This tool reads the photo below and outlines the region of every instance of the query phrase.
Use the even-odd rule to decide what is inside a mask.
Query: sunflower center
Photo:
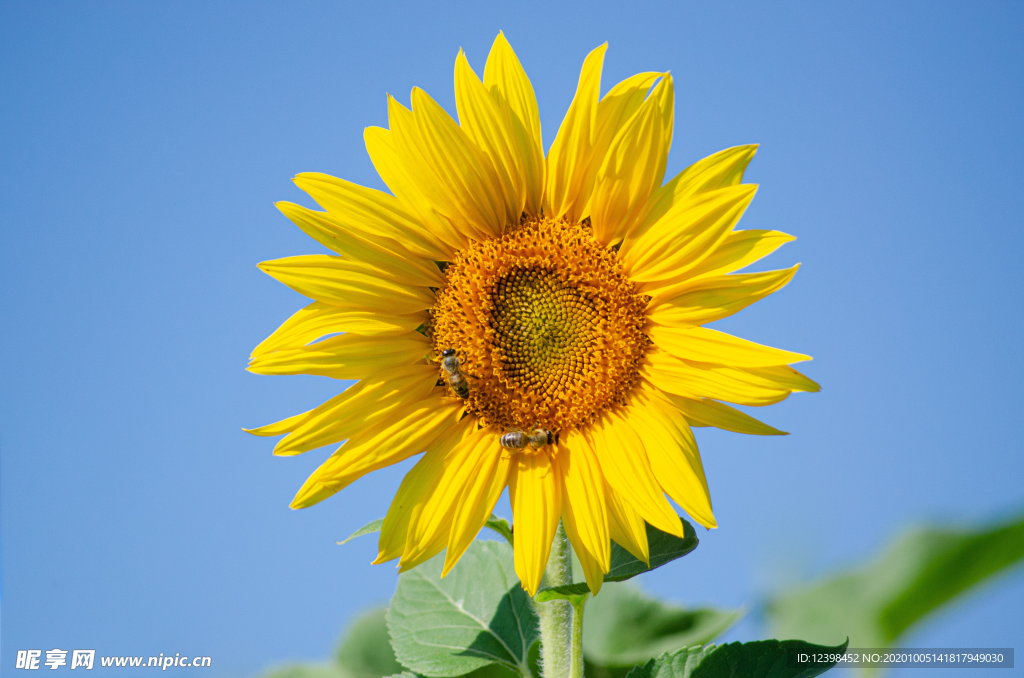
[[[616,253],[593,239],[588,226],[547,219],[526,222],[503,237],[476,243],[458,253],[446,269],[447,286],[439,291],[428,329],[437,354],[453,348],[468,379],[467,409],[489,423],[511,430],[530,430],[539,426],[555,433],[592,421],[606,408],[621,402],[638,381],[639,362],[650,342],[643,332],[646,300],[624,273]]]

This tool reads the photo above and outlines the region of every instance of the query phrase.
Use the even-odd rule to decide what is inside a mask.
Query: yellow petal
[[[671,76],[666,74],[637,112],[618,133],[603,158],[595,157],[594,161],[600,163],[589,213],[596,238],[607,246],[619,242],[632,227],[643,210],[652,192],[659,187],[663,178],[671,137],[671,121],[674,96]]]
[[[773,252],[784,244],[795,240],[794,236],[777,231],[755,230],[731,231],[716,248],[702,260],[679,275],[674,275],[666,279],[642,283],[639,287],[644,293],[657,297],[661,290],[675,286],[698,277],[718,276],[736,271],[750,265]]]
[[[588,431],[593,437],[593,446],[601,465],[602,472],[611,487],[642,516],[645,521],[667,533],[683,536],[682,526],[675,512],[665,497],[661,488],[651,469],[644,445],[631,428],[615,412],[606,412]]]
[[[535,453],[516,454],[509,477],[509,486],[513,509],[515,532],[514,556],[515,568],[523,587],[531,597],[536,593],[547,564],[562,505],[562,487],[560,475],[545,450]]]
[[[243,429],[244,431],[253,435],[264,437],[274,437],[293,431],[310,412],[305,412],[268,425],[252,429]]]
[[[655,224],[642,236],[620,251],[631,278],[639,283],[683,276],[707,257],[722,243],[739,220],[754,196],[756,185],[744,184],[701,193],[678,205]]]
[[[418,119],[423,117],[422,109],[419,116],[388,94],[388,111],[390,131],[389,142],[394,154],[392,161],[397,169],[395,173],[400,177],[401,188],[389,186],[396,195],[409,201],[429,229],[447,242],[462,243],[456,249],[464,248],[471,239],[483,235],[476,225],[461,212],[459,201],[447,177],[438,174],[430,161],[434,151],[424,138]]]
[[[605,494],[605,483],[597,457],[585,437],[573,429],[562,436],[554,458],[561,472],[565,488],[562,513],[570,519],[564,521],[566,525],[573,524],[573,531],[578,535],[580,543],[596,560],[604,573],[610,568],[610,541]]]
[[[607,46],[606,42],[592,51],[584,61],[576,93],[547,156],[547,182],[545,187],[544,214],[551,218],[566,217],[570,222],[579,221],[586,203],[581,199],[580,189],[586,175],[596,132],[596,120],[603,60]]]
[[[594,135],[589,157],[579,159],[584,172],[578,188],[575,204],[584,207],[579,212],[579,218],[589,215],[592,205],[592,199],[599,172],[614,140],[618,138],[619,134],[629,123],[643,104],[653,84],[663,73],[645,72],[630,77],[618,83],[602,97],[597,106]]]
[[[351,334],[331,338],[305,347],[262,354],[251,361],[248,370],[256,374],[277,375],[309,374],[341,379],[360,379],[384,369],[421,362],[431,350],[431,345],[424,335],[413,332],[403,337],[384,340]]]
[[[625,549],[635,557],[649,565],[649,546],[646,534],[646,524],[638,512],[606,483],[605,493],[607,501],[609,522],[609,528],[611,539]]]
[[[713,363],[738,367],[755,367],[781,365],[810,360],[808,356],[762,345],[705,327],[671,328],[658,325],[651,325],[646,332],[655,345],[678,358],[695,361]]]
[[[288,456],[298,454],[347,439],[367,426],[403,411],[416,403],[418,399],[426,398],[436,386],[437,368],[431,365],[413,365],[382,371],[358,382],[342,393],[309,412],[274,449],[274,454]]]
[[[666,392],[661,392],[663,396],[670,400],[684,415],[691,426],[708,426],[739,433],[757,435],[788,435],[788,433],[774,428],[728,405],[704,398],[696,399],[687,398]]]
[[[796,392],[819,392],[821,386],[790,366],[771,366],[769,367],[756,367],[744,368],[743,371],[757,378],[766,380],[774,386]]]
[[[411,413],[397,421],[393,421],[374,434],[351,439],[322,464],[306,481],[293,500],[291,508],[305,508],[325,499],[370,472],[399,462],[422,451],[442,433],[456,423],[464,408],[462,402],[437,396],[421,401],[418,407]]]
[[[348,259],[352,259],[368,265],[378,275],[392,281],[409,285],[429,287],[442,287],[445,280],[438,267],[431,261],[424,260],[409,253],[396,243],[387,248],[377,243],[389,243],[386,239],[367,237],[355,229],[348,228],[340,219],[327,212],[317,212],[292,203],[279,202],[275,205],[309,236]]]
[[[511,461],[510,455],[504,451],[499,442],[499,434],[495,431],[490,434],[490,441],[486,446],[478,447],[478,453],[474,462],[475,467],[456,506],[451,528],[442,576],[446,576],[457,563],[490,517],[498,500],[508,483]]]
[[[440,475],[441,466],[440,461],[441,455],[436,448],[428,451],[420,461],[405,476],[391,504],[383,522],[378,542],[378,555],[372,564],[380,564],[401,556],[405,548],[408,529],[412,508],[435,487]]]
[[[663,490],[695,520],[706,528],[718,527],[711,506],[709,490],[696,442],[682,414],[670,404],[642,391],[636,394],[632,406],[627,408],[629,415],[627,420],[644,444],[653,471]]]
[[[681,199],[701,192],[713,190],[741,183],[746,168],[754,156],[758,148],[758,143],[728,148],[711,155],[691,165],[678,174],[670,184],[675,197]]]
[[[744,370],[705,363],[694,363],[678,359],[660,350],[647,353],[642,372],[658,389],[690,398],[704,397],[751,406],[762,406],[776,403],[787,398],[791,390],[768,379],[757,377]]]
[[[503,110],[507,110],[512,125],[513,137],[513,152],[518,159],[525,192],[525,211],[532,216],[539,216],[541,212],[545,167],[538,106],[533,88],[523,68],[503,33],[499,32],[488,56],[484,71],[484,86],[495,96]]]
[[[408,399],[405,391],[399,390],[399,385],[408,384],[425,397],[435,389],[434,382],[391,379],[387,381],[375,381],[371,378],[359,381],[343,393],[333,398],[316,408],[276,445],[273,454],[279,456],[293,456],[359,436],[371,435],[390,422],[403,417],[416,409],[416,403]]]
[[[360,414],[358,409],[367,407],[367,400],[371,401],[368,410],[375,411],[375,405],[404,388],[411,388],[426,395],[434,387],[437,371],[424,365],[384,371],[370,379],[357,383],[315,408],[281,421],[245,431],[254,435],[270,436],[303,431],[314,436],[322,435],[326,422],[337,423],[345,415]],[[297,446],[296,450],[290,449],[295,442],[295,436],[290,436],[278,441],[278,446],[274,450],[274,455],[294,455],[345,439],[343,435],[307,447]],[[390,409],[385,404],[382,409]]]
[[[450,260],[456,251],[465,247],[469,241],[454,226],[451,221],[440,214],[428,198],[422,194],[407,165],[408,150],[400,155],[398,139],[393,131],[376,127],[369,127],[364,130],[364,142],[372,163],[382,179],[395,195],[402,207],[414,215],[417,220],[424,225],[425,229],[440,241],[445,252],[438,260]],[[396,119],[404,119],[402,127],[408,134],[419,137],[410,111],[388,96],[389,118],[394,129]],[[446,194],[443,188],[434,187],[439,200],[446,201]],[[412,165],[419,161],[423,167],[421,160],[413,160]],[[418,137],[412,143],[418,143]]]
[[[401,570],[405,571],[426,560],[446,545],[449,539],[453,518],[460,499],[467,485],[474,480],[474,475],[480,453],[493,448],[494,432],[486,429],[476,430],[476,417],[465,417],[459,424],[467,428],[456,438],[446,441],[441,474],[434,488],[426,497],[419,511],[413,514],[409,523],[407,544],[400,563]]]
[[[369,311],[349,311],[336,306],[337,313],[332,320],[337,323],[337,331],[379,338],[397,336],[411,332],[427,322],[430,318],[425,310],[409,315],[392,315]]]
[[[428,321],[429,317],[426,311],[404,316],[385,315],[362,311],[349,311],[341,307],[321,302],[314,302],[294,314],[252,351],[251,357],[275,351],[299,348],[328,335],[345,332],[367,336],[383,337],[407,334]]]
[[[623,247],[628,247],[634,239],[639,238],[674,206],[699,193],[739,184],[742,180],[745,169],[757,150],[757,145],[748,145],[726,149],[701,160],[685,169],[653,193],[638,225],[627,237]]]
[[[671,327],[690,327],[712,322],[730,316],[785,286],[795,274],[800,265],[791,268],[759,273],[726,275],[700,278],[659,291],[651,301],[648,310],[648,318],[655,323]]]
[[[391,504],[382,526],[379,541],[378,556],[374,564],[382,563],[401,556],[407,547],[408,528],[411,522],[416,519],[433,494],[438,491],[443,475],[445,458],[452,448],[464,439],[476,426],[468,416],[443,433],[427,450],[425,455],[405,476]],[[442,539],[437,549],[428,558],[440,551],[444,544]]]
[[[392,195],[321,173],[301,173],[292,180],[325,209],[332,213],[350,228],[357,229],[368,237],[399,244],[414,254],[432,260],[446,260],[454,253],[451,247],[424,227],[417,216]]]
[[[455,75],[455,95],[460,127],[475,144],[490,160],[496,172],[499,186],[503,190],[506,204],[511,211],[507,217],[507,223],[518,223],[518,217],[523,211],[526,200],[524,178],[511,117],[511,110],[501,105],[501,101],[488,90],[475,74],[461,48],[456,60]]]
[[[317,300],[351,309],[378,311],[399,315],[411,314],[432,307],[435,301],[434,294],[427,287],[415,287],[381,279],[370,265],[327,255],[304,255],[263,262],[258,266],[263,271],[301,294]]]
[[[408,166],[411,176],[427,190],[433,191],[435,186],[440,185],[445,195],[428,194],[431,203],[467,237],[484,238],[501,235],[509,223],[518,223],[519,217],[514,205],[508,205],[493,165],[487,157],[479,151],[451,116],[425,92],[418,88],[413,88],[411,96],[414,117],[422,145],[420,154],[426,165]]]
[[[456,194],[458,189],[452,185],[453,177],[439,173],[431,158],[436,152],[436,143],[430,145],[424,137],[419,118],[425,117],[422,109],[419,116],[388,95],[388,106],[390,133],[377,132],[373,138],[374,148],[371,157],[376,167],[380,156],[384,170],[378,165],[378,171],[395,194],[410,203],[430,230],[458,249],[465,247],[471,239],[484,237],[485,233],[474,219],[463,213],[463,205]],[[371,138],[367,135],[367,150],[371,150]]]
[[[563,496],[563,504],[561,518],[567,536],[574,551],[580,562],[589,589],[594,595],[598,594],[603,584],[603,577],[608,568],[603,569],[601,563],[588,551],[578,533],[576,520],[570,503]]]

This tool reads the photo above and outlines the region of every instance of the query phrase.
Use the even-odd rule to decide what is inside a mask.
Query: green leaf
[[[604,586],[599,594],[587,603],[584,614],[583,645],[585,656],[589,663],[606,667],[626,667],[645,662],[663,653],[710,642],[742,617],[742,611],[728,611],[705,608],[689,610],[662,602],[646,595],[635,586],[625,583],[611,583]]]
[[[465,675],[459,678],[522,678],[521,674],[511,669],[504,665],[496,663],[491,663],[480,668]]]
[[[531,673],[534,678],[543,678],[543,672],[541,666],[541,643],[539,639],[530,645],[529,654],[529,666]]]
[[[409,670],[428,676],[447,677],[460,676],[494,662],[529,676],[528,653],[531,645],[539,636],[537,619],[528,596],[520,585],[514,569],[512,549],[507,543],[475,540],[446,578],[441,578],[444,553],[400,575],[387,619],[393,645],[399,662]]]
[[[587,596],[590,592],[588,585],[584,582],[573,584],[541,588],[535,596],[536,602],[548,602],[552,600],[567,600],[575,605],[575,601]]]
[[[380,607],[364,612],[350,624],[339,646],[336,657],[339,665],[345,669],[352,678],[381,678],[402,672],[404,667],[398,662],[391,644],[386,619],[387,607]]]
[[[385,519],[381,518],[370,522],[365,525],[341,541],[337,542],[338,545],[343,545],[356,538],[370,533],[379,532]]]
[[[617,544],[612,543],[610,571],[604,576],[604,581],[622,581],[657,568],[692,552],[698,546],[698,539],[692,525],[684,519],[680,518],[684,531],[684,538],[680,538],[661,531],[647,523],[646,530],[649,546],[649,566],[635,557]]]
[[[514,537],[512,528],[508,521],[493,514],[486,523],[485,526],[497,532],[503,536],[511,546],[514,542]]]
[[[745,643],[730,643],[725,645],[688,648],[664,654],[630,671],[625,678],[811,678],[827,671],[834,663],[805,666],[793,666],[791,660],[796,653],[823,653],[842,654],[847,647],[846,643],[833,647],[815,645],[797,640],[767,640]]]
[[[1024,518],[1008,524],[976,531],[932,528],[913,531],[902,536],[873,561],[861,567],[786,593],[769,602],[766,611],[774,636],[806,638],[818,642],[834,642],[847,636],[856,647],[887,647],[921,618],[1024,558]]]
[[[646,531],[648,540],[650,566],[639,560],[615,542],[611,546],[610,571],[602,577],[604,582],[614,582],[626,580],[659,567],[692,552],[698,546],[698,539],[692,525],[684,519],[680,518],[685,533],[682,539],[646,524]],[[544,599],[563,598],[590,590],[584,582],[556,587],[544,587],[537,592],[537,600],[542,601],[541,595],[545,595]]]

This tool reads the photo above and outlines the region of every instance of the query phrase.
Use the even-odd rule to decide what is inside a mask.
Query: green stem
[[[573,614],[571,636],[571,663],[570,667],[569,678],[583,678],[584,672],[584,667],[582,645],[583,613],[585,604],[589,594],[573,598]]]
[[[573,665],[572,635],[573,631],[573,606],[567,600],[553,600],[549,602],[540,603],[534,602],[540,620],[541,640],[541,664],[544,678],[577,678],[582,675],[582,671],[578,674],[572,673]],[[554,540],[545,573],[541,586],[560,586],[572,583],[572,568],[570,547],[563,526],[559,524]]]

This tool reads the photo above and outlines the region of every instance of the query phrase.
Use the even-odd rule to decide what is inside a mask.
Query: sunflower
[[[705,528],[717,527],[692,427],[707,426],[762,436],[783,433],[724,403],[758,407],[779,402],[795,391],[818,391],[818,385],[788,365],[810,358],[728,335],[703,325],[731,315],[786,285],[798,268],[735,274],[794,238],[773,230],[733,230],[757,189],[741,180],[757,146],[733,147],[703,159],[662,184],[673,131],[674,82],[668,73],[645,72],[626,79],[599,97],[605,44],[592,51],[584,62],[574,99],[546,156],[533,87],[506,38],[498,34],[479,79],[460,50],[454,67],[458,123],[422,89],[412,89],[410,109],[388,96],[388,129],[370,127],[364,133],[368,154],[391,194],[318,173],[301,173],[294,180],[324,211],[279,202],[278,208],[311,237],[338,254],[289,257],[259,264],[263,271],[312,300],[254,349],[249,370],[261,374],[312,374],[357,382],[311,411],[250,431],[259,436],[284,436],[273,453],[287,456],[342,442],[296,493],[292,508],[314,505],[375,470],[425,452],[403,481],[382,525],[377,563],[397,559],[405,571],[446,549],[445,574],[454,566],[485,523],[507,486],[514,514],[516,570],[527,592],[537,591],[560,520],[595,593],[609,568],[611,539],[643,561],[649,560],[645,523],[681,537],[683,528],[669,497]]]

